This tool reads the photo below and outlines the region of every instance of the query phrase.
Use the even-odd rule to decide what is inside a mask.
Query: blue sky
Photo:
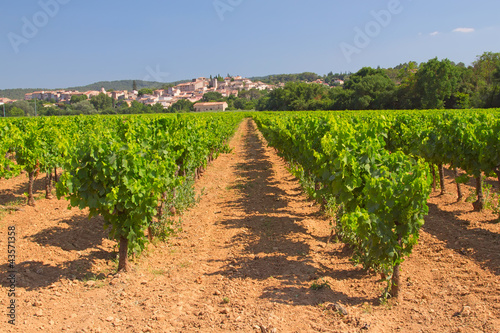
[[[388,0],[360,1],[312,0],[149,0],[138,1],[90,0],[23,0],[2,2],[0,26],[0,89],[13,88],[55,88],[82,85],[104,80],[143,79],[167,82],[214,74],[252,76],[309,71],[319,73],[356,71],[365,66],[392,67],[411,60],[421,62],[437,57],[470,64],[484,51],[500,52],[500,0],[442,0]]]

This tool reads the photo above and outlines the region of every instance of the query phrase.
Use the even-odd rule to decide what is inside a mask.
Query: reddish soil
[[[473,213],[471,203],[456,203],[455,189],[450,177],[446,177],[447,194],[440,197],[436,191],[429,200],[430,213],[413,254],[402,264],[404,284],[400,300],[380,304],[379,297],[384,286],[377,281],[378,277],[352,265],[349,259],[349,251],[340,243],[328,244],[329,220],[303,195],[296,179],[287,172],[286,165],[262,140],[252,121],[243,122],[231,143],[232,153],[223,155],[211,164],[195,186],[203,195],[199,204],[182,216],[182,231],[168,242],[150,246],[146,252],[133,263],[133,272],[116,275],[116,243],[107,239],[101,217],[88,219],[86,210],[67,209],[68,201],[38,199],[35,208],[17,204],[22,210],[3,213],[0,222],[0,273],[2,277],[0,292],[1,315],[0,332],[367,332],[500,332],[500,226],[491,212]],[[16,226],[17,270],[17,326],[7,324],[6,308],[7,302],[7,226]],[[27,176],[23,175],[10,180],[0,180],[0,206],[22,199],[27,186]],[[37,195],[43,196],[43,180],[37,180]],[[327,282],[328,286],[315,290],[310,286]]]

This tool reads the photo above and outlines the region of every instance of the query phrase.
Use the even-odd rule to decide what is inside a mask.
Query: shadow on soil
[[[473,205],[469,204],[470,208],[455,209],[451,212],[442,210],[435,204],[429,203],[429,214],[426,218],[423,230],[435,236],[440,240],[446,243],[447,247],[462,255],[472,258],[482,266],[492,272],[493,274],[500,275],[500,258],[497,254],[500,253],[500,235],[485,229],[478,228],[470,229],[468,221],[458,218],[456,214],[467,213],[473,211]],[[454,180],[455,175],[452,169],[445,168],[446,190],[456,198],[457,194],[456,184]],[[475,180],[471,176],[466,186],[461,185],[462,192],[465,199],[472,192],[475,196]],[[498,189],[498,179],[489,177],[483,180],[495,190]],[[499,223],[497,219],[486,221],[481,221],[482,224],[494,223]],[[454,206],[457,202],[451,202],[444,205],[447,206]],[[460,169],[458,175],[461,176],[465,174]]]
[[[20,176],[25,178],[25,182],[16,186],[12,189],[8,189],[0,190],[0,205],[7,206],[12,203],[22,205],[26,204],[26,197],[25,195],[28,191],[28,178],[26,174]],[[34,182],[33,194],[36,196],[41,194],[45,195],[45,176],[40,175]]]
[[[116,258],[116,254],[103,249],[99,248],[107,237],[106,233],[103,229],[103,222],[102,217],[95,217],[91,219],[81,216],[70,219],[65,219],[58,222],[58,225],[44,230],[34,235],[26,237],[40,246],[40,252],[47,251],[49,247],[57,247],[63,251],[51,251],[47,256],[55,256],[64,251],[84,251],[91,250],[91,252],[80,256],[78,259],[63,262],[55,266],[46,264],[39,261],[26,261],[15,264],[15,270],[17,273],[17,286],[29,290],[35,290],[47,287],[56,282],[62,279],[78,279],[82,280],[92,276],[92,268],[97,260],[110,260]],[[1,271],[10,271],[9,265],[5,264],[0,267]],[[2,286],[7,288],[8,282],[3,279]]]
[[[487,230],[478,228],[472,229],[467,228],[469,222],[459,219],[454,213],[441,210],[434,204],[429,204],[429,215],[426,219],[423,230],[435,236],[440,240],[445,242],[448,248],[455,250],[459,254],[471,257],[481,265],[496,275],[500,275],[500,259],[497,254],[500,253],[500,235]]]
[[[103,229],[104,222],[102,217],[98,216],[90,219],[84,216],[79,216],[68,219],[63,219],[57,222],[57,225],[41,231],[40,232],[29,237],[31,241],[36,243],[43,247],[48,246],[58,247],[65,251],[82,251],[96,247],[102,244],[103,239],[107,238],[107,233]]]
[[[260,297],[275,302],[297,305],[315,305],[325,302],[340,302],[350,305],[369,303],[377,303],[377,299],[358,297],[351,297],[343,293],[327,288],[316,290],[310,288],[311,284],[320,277],[330,277],[336,280],[364,280],[370,278],[365,271],[355,269],[352,265],[346,265],[346,269],[333,269],[315,261],[312,255],[312,248],[304,239],[313,239],[325,243],[327,238],[312,235],[300,222],[308,218],[317,218],[317,213],[303,214],[291,210],[289,206],[290,200],[302,200],[293,194],[288,194],[277,186],[271,163],[266,155],[263,144],[255,133],[255,124],[251,121],[248,126],[252,134],[246,138],[245,155],[246,164],[237,165],[238,181],[231,187],[240,191],[240,199],[229,202],[226,208],[230,210],[243,210],[246,214],[242,218],[225,220],[218,222],[228,228],[243,228],[248,231],[237,235],[227,245],[228,249],[245,243],[244,252],[249,253],[249,257],[234,258],[230,263],[225,262],[224,268],[210,275],[223,275],[234,279],[248,278],[258,280],[273,279],[280,282],[278,287],[268,287]],[[333,254],[344,258],[350,253],[338,251]],[[279,217],[269,215],[274,213],[280,213]],[[305,205],[310,204],[303,198]]]

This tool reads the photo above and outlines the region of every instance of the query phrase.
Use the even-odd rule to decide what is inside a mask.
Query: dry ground
[[[4,212],[0,222],[0,273],[2,277],[0,292],[1,316],[0,331],[7,332],[361,332],[500,332],[500,226],[491,212],[474,213],[470,203],[455,203],[455,191],[451,179],[447,177],[447,193],[443,197],[434,192],[429,201],[430,213],[421,234],[421,240],[411,256],[402,266],[405,283],[400,302],[380,304],[379,299],[383,286],[374,276],[351,264],[348,250],[341,244],[326,244],[329,233],[329,220],[303,195],[296,179],[287,172],[286,165],[262,140],[253,122],[245,120],[232,141],[233,152],[221,156],[211,164],[196,185],[197,191],[204,193],[198,205],[183,215],[183,231],[169,242],[153,245],[135,262],[132,273],[114,275],[116,251],[115,242],[108,240],[101,218],[88,219],[85,211],[68,210],[66,200],[38,200],[35,208],[23,206],[23,211]],[[17,226],[17,326],[7,324],[6,310],[7,297],[7,226]],[[27,184],[27,177],[23,175],[12,180],[0,180],[0,206],[22,200]],[[328,287],[312,290],[313,283],[327,283]],[[42,179],[37,184],[38,193],[42,196]]]

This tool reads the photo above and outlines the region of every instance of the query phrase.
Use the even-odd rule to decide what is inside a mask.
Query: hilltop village
[[[253,82],[252,80],[238,76],[235,77],[227,77],[223,80],[215,78],[209,79],[202,77],[194,79],[190,82],[182,83],[167,89],[162,89],[154,90],[152,94],[141,94],[138,90],[129,91],[125,90],[117,91],[107,91],[103,88],[99,91],[68,91],[64,90],[50,91],[37,91],[25,94],[25,100],[38,100],[53,101],[57,103],[70,103],[72,96],[85,96],[89,99],[102,93],[112,98],[117,101],[122,101],[131,106],[133,101],[152,106],[159,103],[166,109],[175,103],[180,100],[187,100],[195,104],[195,108],[199,111],[214,110],[225,110],[228,104],[224,102],[208,103],[198,103],[207,92],[218,92],[224,97],[228,97],[232,95],[237,96],[241,90],[249,90],[253,89],[262,90],[273,90],[276,86],[269,85],[262,82]],[[14,102],[14,100],[10,100],[5,103]]]
[[[43,103],[45,107],[55,106],[56,103],[60,106],[72,104],[76,101],[88,100],[103,95],[114,100],[119,105],[125,104],[130,108],[134,101],[151,107],[161,105],[162,109],[167,109],[171,107],[176,103],[180,101],[188,101],[193,104],[194,111],[204,111],[221,110],[225,111],[228,106],[227,102],[217,101],[207,102],[202,100],[205,94],[210,93],[215,93],[222,98],[237,97],[241,96],[240,92],[255,90],[265,94],[266,93],[285,86],[285,82],[276,82],[272,84],[265,83],[261,81],[254,81],[250,79],[239,76],[228,76],[224,78],[220,76],[213,78],[200,77],[187,82],[180,83],[176,85],[165,85],[164,88],[155,90],[146,88],[141,89],[127,90],[107,90],[103,88],[99,90],[90,90],[86,91],[62,89],[37,91],[27,93],[23,96],[25,101],[32,101],[36,100],[40,101],[51,102],[52,104]],[[319,84],[329,87],[329,84],[317,77],[312,80],[303,80],[302,82],[310,84]],[[17,102],[17,99],[3,98],[0,97],[0,104],[11,104]],[[341,85],[345,82],[341,80],[336,80],[334,85]]]

